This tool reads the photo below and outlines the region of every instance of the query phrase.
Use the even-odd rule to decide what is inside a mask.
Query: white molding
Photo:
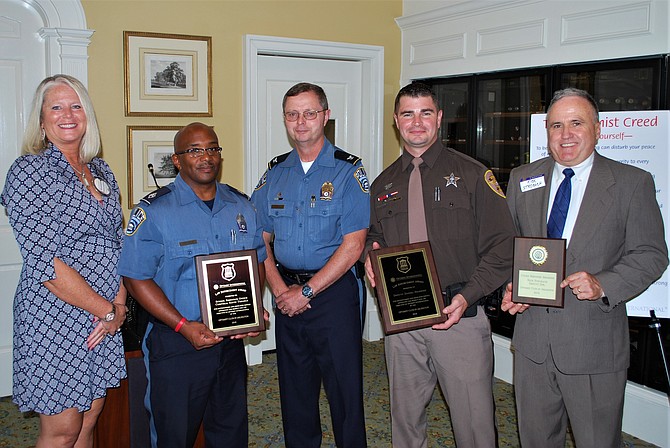
[[[87,29],[85,13],[80,0],[21,0],[26,3],[28,8],[32,9],[39,13],[43,20],[45,27],[52,28]]]
[[[497,13],[514,8],[525,7],[531,4],[541,2],[547,0],[512,0],[491,2],[491,0],[474,0],[436,8],[432,10],[410,15],[400,17],[395,19],[399,27],[403,30],[408,30],[414,28],[422,28],[429,25],[437,24],[441,24],[446,21],[460,21],[469,18],[478,16],[484,13]],[[448,1],[436,2],[436,4],[449,2]]]
[[[42,28],[39,32],[39,36],[45,41],[47,53],[47,72],[51,75],[62,73],[68,74],[74,76],[87,86],[88,74],[87,70],[88,52],[88,46],[91,41],[91,37],[94,32],[93,30],[89,30],[58,28]]]
[[[44,26],[36,32],[45,43],[46,75],[53,75],[61,73],[75,76],[87,87],[88,73],[87,67],[88,55],[88,46],[94,31],[88,29],[84,10],[80,0],[19,0],[25,3],[27,8],[34,10],[42,19]]]

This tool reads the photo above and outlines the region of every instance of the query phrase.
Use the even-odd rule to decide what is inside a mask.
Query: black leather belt
[[[297,271],[291,270],[285,267],[279,263],[277,263],[277,268],[280,274],[284,277],[298,284],[304,284],[308,282],[318,271]]]

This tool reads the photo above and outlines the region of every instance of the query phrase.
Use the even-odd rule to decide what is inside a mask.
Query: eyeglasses
[[[212,157],[216,157],[221,155],[222,149],[221,147],[213,147],[211,148],[192,148],[179,152],[175,153],[175,155],[183,155],[185,154],[192,158],[200,158],[206,154]]]
[[[319,111],[311,110],[307,110],[302,112],[302,116],[307,120],[315,120],[320,112],[324,112],[329,109],[324,109]],[[293,122],[297,121],[301,113],[296,111],[290,111],[283,114],[286,121]]]

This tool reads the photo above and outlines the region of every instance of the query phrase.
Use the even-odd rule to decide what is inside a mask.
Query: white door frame
[[[88,58],[88,49],[94,30],[87,29],[85,13],[80,0],[20,0],[26,3],[27,8],[35,10],[42,18],[44,22],[44,27],[36,31],[41,39],[45,42],[46,50],[46,76],[58,74],[68,74],[74,76],[87,86],[88,74],[87,66]]]
[[[254,168],[263,165],[267,160],[259,160],[259,133],[266,130],[259,129],[256,106],[258,102],[258,57],[265,55],[355,61],[362,64],[362,105],[361,114],[368,122],[361,127],[361,144],[368,147],[372,156],[363,162],[371,182],[382,171],[383,127],[384,47],[323,41],[252,35],[245,35],[245,59],[244,68],[245,90],[245,133],[244,137],[245,157],[245,191],[252,192],[257,178]],[[366,321],[363,337],[368,340],[377,340],[383,337],[376,307],[372,307],[368,298]],[[247,358],[250,365],[262,362],[261,349],[247,345]]]

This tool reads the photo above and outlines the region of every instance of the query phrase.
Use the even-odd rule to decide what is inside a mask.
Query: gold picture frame
[[[124,31],[124,67],[125,95],[124,99],[126,116],[143,116],[212,117],[211,52],[211,37],[174,34]]]
[[[179,126],[127,126],[128,158],[128,208],[132,209],[143,197],[159,188],[168,184],[174,180],[177,175],[171,160],[173,152],[173,141],[175,134],[183,127]],[[151,170],[148,164],[152,165]]]

